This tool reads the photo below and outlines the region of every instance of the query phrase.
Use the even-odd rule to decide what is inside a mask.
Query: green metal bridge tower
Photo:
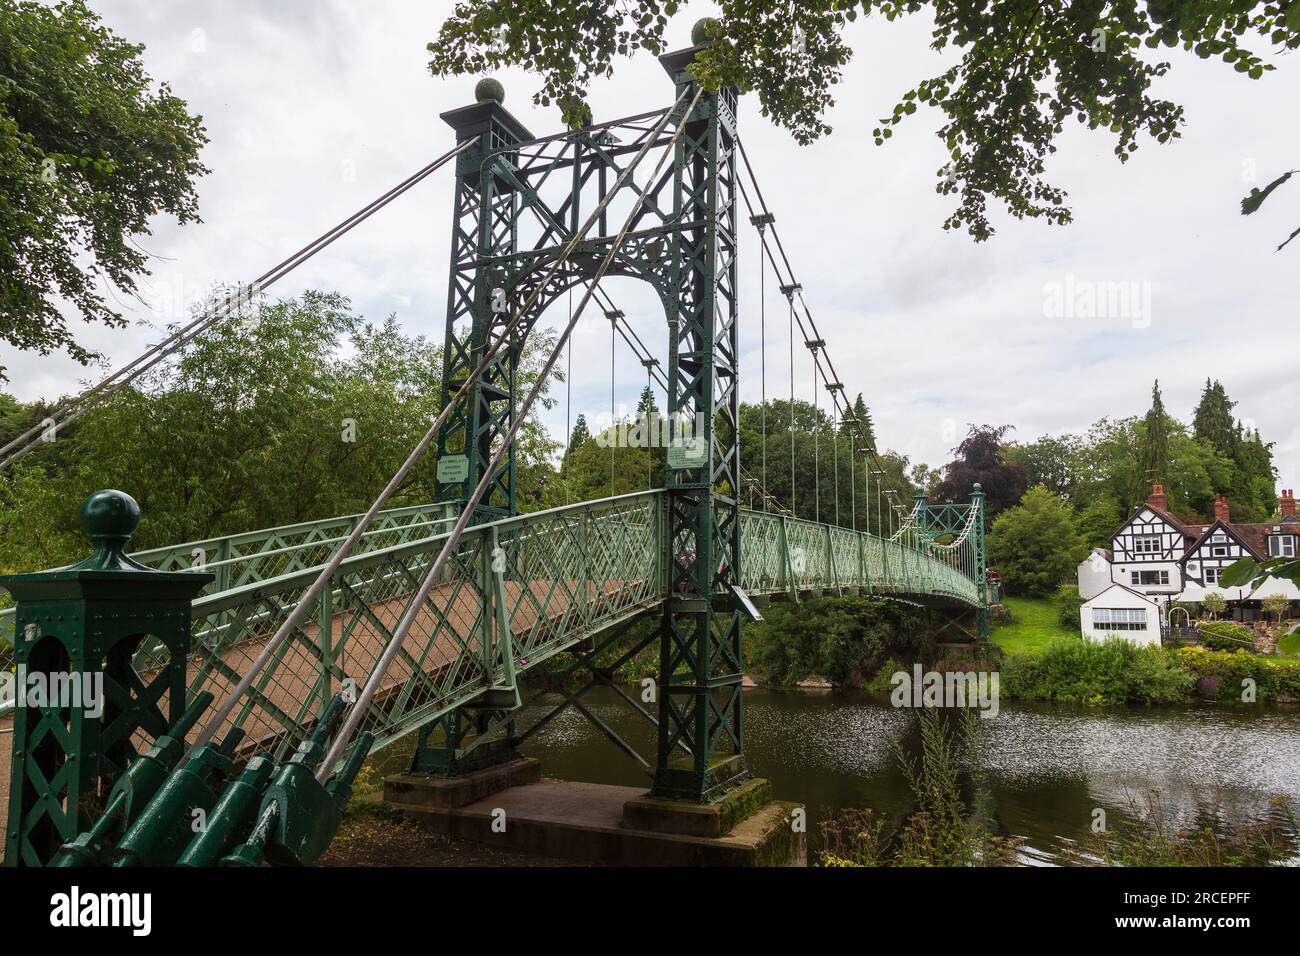
[[[743,756],[741,620],[731,589],[740,582],[736,216],[736,91],[703,92],[688,115],[676,115],[654,145],[668,144],[675,125],[685,124],[670,165],[650,183],[618,182],[624,162],[651,138],[662,110],[537,139],[505,109],[501,84],[484,79],[476,90],[477,103],[442,114],[460,143],[479,138],[457,161],[442,398],[448,403],[492,342],[507,335],[507,344],[455,410],[438,438],[438,498],[465,507],[515,417],[520,357],[526,337],[542,313],[572,287],[591,281],[618,233],[604,217],[558,269],[550,269],[591,211],[613,192],[643,203],[608,273],[642,279],[654,288],[664,307],[669,348],[667,548],[663,560],[670,598],[662,619],[655,796],[709,800],[746,775]],[[517,512],[515,450],[511,446],[481,499],[472,503],[480,522]],[[687,72],[705,38],[697,32],[692,47],[659,57],[684,103],[695,95],[697,81]],[[471,719],[443,722],[449,746],[457,744],[464,724],[484,725],[481,712]],[[511,317],[538,292],[528,315],[507,332]],[[692,756],[684,762],[672,755],[687,748]]]

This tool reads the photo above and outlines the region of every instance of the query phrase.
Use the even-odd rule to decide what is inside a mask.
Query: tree
[[[1170,454],[1169,441],[1170,421],[1162,400],[1158,380],[1155,380],[1152,392],[1152,405],[1145,418],[1142,451],[1144,476],[1147,483],[1164,485],[1168,481],[1170,466]]]
[[[127,295],[136,291],[136,277],[146,270],[146,254],[128,240],[149,232],[149,219],[164,212],[184,223],[198,220],[194,181],[207,171],[197,157],[207,139],[201,121],[163,84],[156,88],[143,69],[142,49],[111,32],[81,0],[69,0],[50,7],[30,0],[0,0],[0,276],[0,341],[45,355],[60,348],[84,365],[97,357],[76,341],[59,308],[60,298],[83,320],[122,328],[127,322],[104,302],[100,286],[106,281]]]
[[[1109,548],[1112,536],[1122,523],[1125,516],[1117,501],[1112,497],[1104,495],[1095,498],[1076,515],[1077,526],[1088,547],[1104,547]]]
[[[1264,597],[1261,601],[1261,609],[1267,614],[1275,616],[1276,621],[1280,622],[1283,616],[1289,609],[1290,601],[1286,594],[1275,593]]]
[[[86,415],[79,425],[0,474],[0,569],[30,571],[84,558],[86,545],[78,525],[76,504],[101,487],[120,488],[138,498],[145,516],[131,546],[140,549],[364,511],[426,431],[438,410],[441,347],[402,333],[394,318],[374,325],[356,315],[342,296],[308,291],[294,300],[262,304],[241,319],[223,323],[183,347],[176,362],[159,365]],[[521,429],[516,471],[521,509],[540,507],[553,471],[550,461],[554,446],[533,416]],[[414,468],[390,505],[432,501],[435,490],[433,462]],[[535,380],[557,333],[539,329],[525,345],[519,378]]]
[[[1008,461],[1004,453],[1004,438],[1011,426],[972,425],[967,436],[953,451],[959,457],[944,467],[944,478],[934,490],[933,497],[936,501],[968,501],[975,483],[979,483],[985,496],[985,510],[990,520],[1019,501],[1029,485],[1022,467]]]
[[[1069,506],[1042,486],[1036,486],[1025,493],[1020,504],[1005,511],[994,522],[988,537],[989,564],[1002,574],[1007,593],[1014,595],[1047,596],[1074,575],[1078,565],[1087,554],[1088,548],[1078,530]]]
[[[1227,601],[1224,595],[1217,591],[1211,591],[1206,593],[1201,602],[1201,606],[1204,613],[1208,613],[1213,621],[1217,619],[1218,615],[1226,612],[1227,608]]]
[[[863,447],[874,451],[876,447],[876,438],[874,432],[874,424],[869,410],[864,401],[862,393],[858,393],[852,407],[852,415],[857,421],[861,430],[862,439],[865,443]],[[845,429],[846,433],[852,433],[852,427],[846,424]]]
[[[591,438],[589,428],[584,415],[580,413],[576,419],[566,448],[565,457],[566,462],[571,455],[585,444]]]
[[[1029,486],[1041,484],[1062,498],[1070,499],[1079,478],[1079,458],[1082,444],[1079,436],[1068,434],[1057,437],[1046,434],[1030,444],[1008,444],[1003,451],[1008,464],[1020,467],[1024,472]]]
[[[1150,95],[1153,82],[1169,73],[1170,63],[1151,60],[1142,48],[1183,46],[1203,57],[1217,56],[1253,80],[1274,68],[1244,44],[1259,37],[1284,49],[1300,48],[1300,16],[1283,0],[1172,0],[1071,2],[1067,0],[851,0],[790,3],[785,0],[721,0],[722,19],[700,22],[691,40],[706,43],[690,70],[710,90],[726,85],[757,93],[762,113],[806,144],[830,130],[822,116],[836,102],[831,94],[852,54],[841,35],[851,20],[874,14],[891,21],[912,13],[933,17],[932,48],[957,52],[948,68],[908,90],[872,133],[878,146],[892,137],[895,126],[927,105],[946,118],[936,132],[951,157],[936,173],[937,191],[959,199],[944,228],[964,228],[978,241],[994,234],[987,209],[992,199],[1017,217],[1041,217],[1058,225],[1072,221],[1064,191],[1044,178],[1045,165],[1068,121],[1115,133],[1114,153],[1122,163],[1138,148],[1142,133],[1161,144],[1180,137],[1182,106]],[[534,101],[563,106],[565,122],[577,127],[591,115],[585,97],[593,75],[613,75],[615,58],[665,51],[667,25],[685,6],[676,0],[550,0],[546,3],[460,0],[430,46],[430,70],[437,76],[476,74],[511,65],[540,73],[543,84]]]
[[[1195,438],[1208,444],[1230,459],[1235,453],[1235,436],[1233,410],[1236,404],[1228,399],[1224,387],[1216,379],[1213,383],[1207,378],[1201,398],[1193,414],[1193,434]]]

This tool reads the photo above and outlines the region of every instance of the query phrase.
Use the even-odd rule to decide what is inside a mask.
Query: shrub
[[[1078,590],[1077,586],[1063,585],[1052,596],[1051,603],[1061,626],[1071,631],[1076,631],[1080,629],[1080,610],[1084,600]]]
[[[1001,689],[1008,697],[1066,701],[1164,703],[1186,699],[1192,692],[1193,680],[1189,673],[1159,647],[1141,647],[1122,639],[1111,639],[1101,643],[1078,640],[1062,639],[1051,644],[1039,655],[1020,653],[1008,655],[1002,664]]]
[[[996,628],[1016,622],[1016,617],[1008,606],[1004,604],[999,604],[990,608],[990,624],[991,628]]]
[[[920,656],[930,633],[928,613],[897,602],[870,598],[816,598],[799,604],[785,603],[772,605],[765,613],[765,622],[746,630],[746,663],[753,673],[774,684],[793,684],[810,676],[822,674],[841,686],[860,686],[876,673],[891,655],[910,660]]]
[[[1222,650],[1253,649],[1254,645],[1253,635],[1250,629],[1243,625],[1227,621],[1202,622],[1199,631],[1202,643],[1211,650]]]
[[[1225,701],[1242,699],[1245,680],[1253,681],[1257,699],[1300,699],[1300,666],[1268,660],[1242,649],[1214,651],[1201,647],[1184,647],[1171,650],[1174,659],[1203,687],[1215,686],[1217,698]]]

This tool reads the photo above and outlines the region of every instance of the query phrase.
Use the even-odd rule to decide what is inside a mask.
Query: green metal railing
[[[214,574],[214,581],[203,589],[202,595],[214,594],[299,571],[321,567],[354,527],[361,515],[347,515],[153,549],[132,554],[134,560],[161,571],[202,570]],[[446,502],[400,507],[380,512],[357,546],[360,554],[431,536],[450,527],[456,516]],[[13,667],[14,608],[0,609],[0,670]],[[0,703],[0,714],[12,708],[12,704]]]
[[[790,593],[830,589],[859,589],[862,593],[940,598],[978,607],[981,597],[975,580],[963,570],[963,561],[948,550],[923,548],[902,541],[883,539],[864,533],[810,521],[748,511],[741,512],[742,586],[750,593]]]
[[[507,670],[525,671],[593,632],[657,606],[664,596],[664,574],[659,559],[662,521],[662,492],[647,492],[516,517],[468,529],[408,635],[361,730],[374,732],[381,747],[484,691],[505,684]],[[345,558],[320,599],[256,681],[232,719],[259,750],[282,755],[302,741],[329,698],[350,680],[363,684],[408,607],[415,588],[446,539],[440,536]],[[222,699],[315,580],[316,572],[309,569],[196,600],[189,696],[207,689]]]
[[[377,749],[492,688],[514,691],[513,678],[598,631],[653,610],[666,598],[664,492],[656,490],[564,507],[469,528],[423,608],[361,729],[375,733]],[[445,534],[415,536],[439,521],[430,510],[401,509],[368,539],[368,549],[345,559],[302,623],[262,672],[228,723],[242,727],[254,749],[282,757],[304,740],[331,697],[351,681],[363,684],[407,609],[418,584],[445,540]],[[787,594],[832,589],[947,600],[978,607],[981,597],[975,581],[949,558],[905,543],[803,520],[745,510],[741,516],[742,586],[752,594]],[[199,597],[193,604],[193,642],[187,679],[189,701],[205,690],[222,700],[310,587],[347,518],[230,541],[241,555],[215,562],[229,569],[228,586]],[[205,555],[225,547],[219,540],[146,553],[164,567],[202,548]],[[143,673],[162,664],[149,643],[136,654],[135,667]],[[293,567],[272,578],[262,573],[277,560]],[[384,533],[404,540],[377,547]]]

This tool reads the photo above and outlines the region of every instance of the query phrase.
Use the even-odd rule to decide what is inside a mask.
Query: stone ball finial
[[[973,484],[973,491],[977,493],[982,491],[981,483],[977,482]]]
[[[476,84],[475,95],[476,101],[480,103],[494,101],[500,104],[504,104],[505,91],[501,82],[491,77],[485,77]]]
[[[122,546],[129,540],[139,525],[141,514],[140,507],[134,498],[122,491],[107,489],[95,492],[84,501],[80,509],[80,521],[87,536],[97,545]]]
[[[697,46],[702,45],[710,41],[710,33],[715,31],[721,26],[720,22],[717,18],[709,17],[705,17],[696,22],[692,28],[691,39],[692,45]]]

